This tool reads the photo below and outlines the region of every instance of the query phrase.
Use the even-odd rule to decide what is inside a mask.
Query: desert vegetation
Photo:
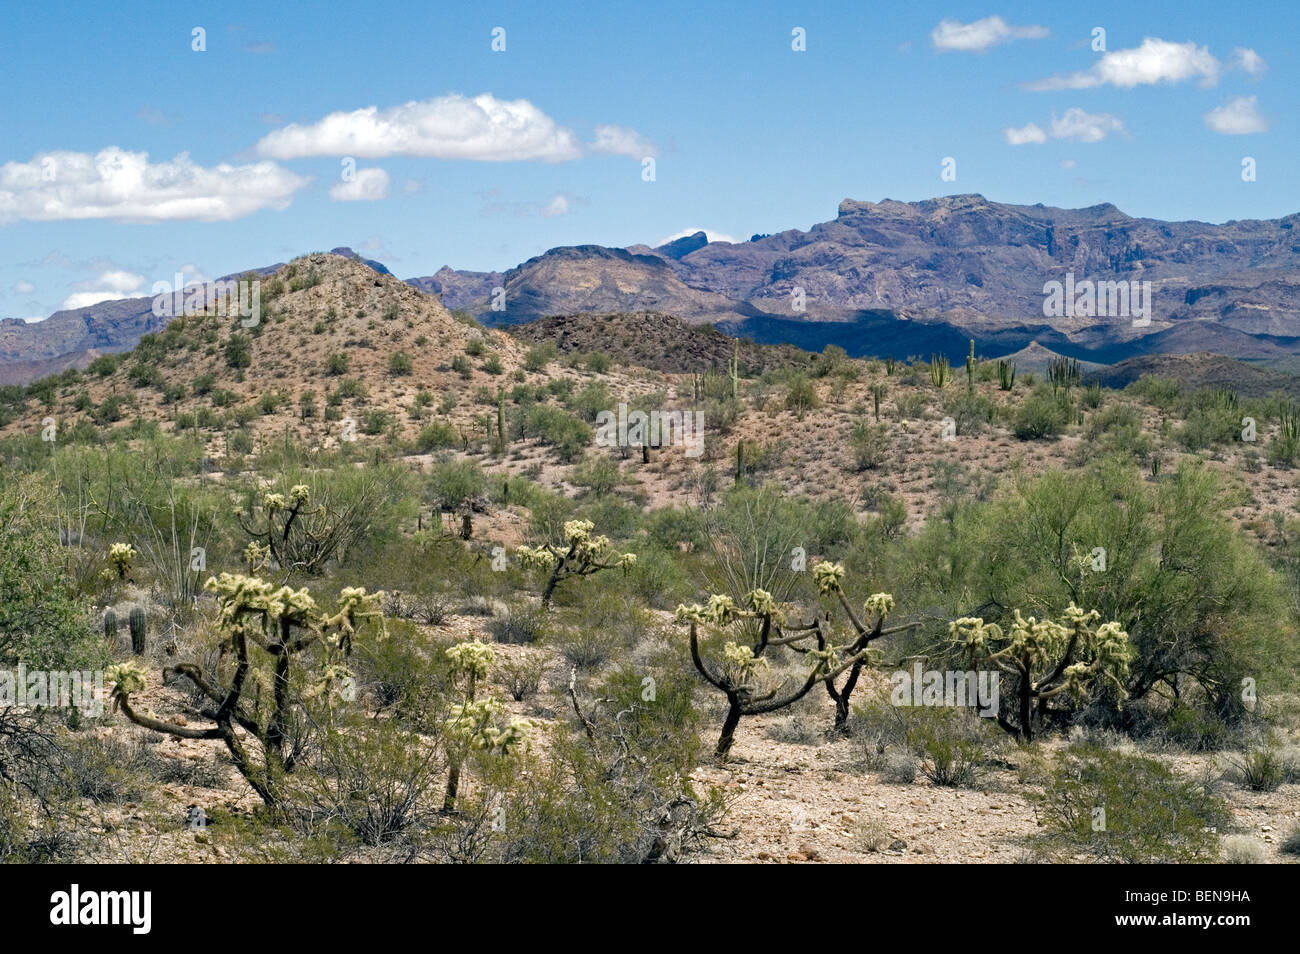
[[[215,314],[178,318],[134,350],[0,394],[0,671],[103,673],[102,710],[44,698],[0,701],[0,858],[11,860],[574,862],[854,860],[1293,861],[1300,815],[1296,620],[1300,605],[1296,408],[1285,395],[1248,396],[1145,376],[1122,390],[1102,388],[1067,360],[1038,375],[972,351],[955,373],[944,358],[877,361],[705,341],[696,367],[657,367],[645,348],[599,344],[601,333],[635,339],[634,315],[586,325],[581,349],[487,329],[355,261],[314,254],[285,266],[264,291],[265,321],[251,329]],[[630,432],[612,446],[597,441],[598,415],[620,408],[704,415],[701,452]]]

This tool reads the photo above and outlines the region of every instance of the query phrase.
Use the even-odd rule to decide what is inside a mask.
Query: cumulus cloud
[[[145,281],[144,276],[124,270],[117,269],[103,272],[96,278],[73,286],[83,289],[66,298],[61,307],[63,310],[82,308],[105,301],[134,297],[140,290]]]
[[[1058,119],[1054,114],[1051,123],[1051,131],[1053,138],[1075,140],[1083,142],[1095,142],[1102,141],[1112,132],[1120,133],[1126,131],[1123,122],[1112,115],[1106,113],[1092,114],[1075,107],[1067,110],[1063,116]]]
[[[1046,37],[1050,32],[1046,27],[1037,25],[1015,26],[1009,24],[999,16],[991,16],[965,24],[953,19],[944,19],[931,31],[931,39],[935,48],[942,51],[958,51],[983,52],[997,45],[1018,39],[1034,39]]]
[[[1257,52],[1249,48],[1236,47],[1234,50],[1232,63],[1233,67],[1241,70],[1252,76],[1259,76],[1267,70],[1267,63]]]
[[[662,246],[678,239],[693,235],[700,231],[704,231],[708,242],[724,242],[738,244],[743,240],[727,234],[697,227],[683,229],[652,244],[652,247]]]
[[[183,220],[230,221],[267,208],[283,209],[310,180],[268,161],[241,165],[221,164],[210,167],[199,166],[184,152],[169,161],[150,162],[148,154],[109,147],[94,155],[65,151],[38,154],[29,162],[10,162],[0,165],[0,224],[17,220],[42,221],[101,219],[149,223]]]
[[[1205,114],[1204,119],[1207,126],[1214,132],[1227,135],[1240,135],[1266,132],[1269,128],[1269,121],[1258,112],[1256,96],[1238,97],[1226,104],[1218,107]]]
[[[343,155],[370,158],[401,156],[492,161],[524,160],[565,161],[581,156],[581,146],[574,132],[562,127],[527,100],[500,100],[488,93],[470,98],[455,94],[420,102],[415,101],[382,110],[375,106],[330,114],[314,124],[292,124],[268,134],[256,146],[260,155],[280,159]]]
[[[616,125],[596,125],[595,130],[595,141],[590,144],[591,151],[598,153],[627,156],[635,158],[656,157],[660,154],[655,145],[634,130]]]
[[[1021,127],[1010,127],[1002,130],[1009,145],[1040,144],[1047,142],[1049,138],[1085,142],[1096,142],[1104,140],[1110,133],[1121,133],[1125,131],[1124,123],[1113,115],[1106,113],[1091,114],[1077,107],[1069,108],[1060,118],[1053,114],[1047,131],[1035,123],[1031,122]]]
[[[19,280],[12,286],[12,290],[18,294],[30,294],[36,291],[36,286],[29,282],[24,280]]]
[[[335,201],[374,201],[388,198],[391,182],[389,174],[382,168],[373,167],[356,170],[350,181],[342,181],[329,188],[329,197]]]
[[[1031,90],[1085,89],[1108,85],[1122,88],[1197,80],[1203,85],[1211,86],[1217,83],[1224,66],[1205,46],[1197,46],[1194,42],[1178,43],[1148,37],[1136,48],[1106,52],[1090,69],[1051,77],[1029,84]]]
[[[1009,144],[1015,146],[1027,144],[1039,144],[1047,141],[1047,135],[1041,127],[1035,123],[1031,122],[1021,127],[1008,127],[1003,130],[1006,139]]]

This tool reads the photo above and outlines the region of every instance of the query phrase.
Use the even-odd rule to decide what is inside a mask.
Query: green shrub
[[[1232,781],[1244,788],[1258,792],[1275,792],[1288,778],[1295,769],[1288,766],[1282,756],[1274,747],[1265,745],[1248,749],[1240,755],[1228,758],[1229,769],[1228,774]]]
[[[1213,861],[1218,853],[1218,830],[1232,818],[1226,804],[1195,783],[1178,778],[1168,767],[1153,759],[1088,746],[1064,750],[1056,756],[1053,772],[1042,795],[1032,797],[1048,830],[1043,845],[1049,849],[1062,848],[1069,853],[1085,853],[1104,863],[1185,863]]]
[[[542,641],[548,633],[548,618],[545,612],[533,607],[519,607],[512,610],[505,616],[493,618],[488,624],[487,628],[496,642],[508,644],[524,644],[529,645]]]
[[[547,342],[533,346],[527,351],[524,361],[524,365],[527,370],[533,372],[539,372],[544,370],[548,364],[555,360],[558,353],[557,347],[553,343]]]
[[[461,442],[460,438],[454,427],[449,423],[441,421],[435,421],[422,428],[415,439],[416,450],[420,453],[428,453],[434,450],[459,446]]]
[[[984,747],[987,742],[986,726],[979,717],[967,712],[944,708],[921,708],[912,718],[906,733],[907,742],[919,760],[920,771],[935,785],[953,787],[973,787],[977,784],[980,768],[985,760]]]
[[[390,355],[387,366],[389,374],[395,376],[407,376],[411,374],[413,370],[413,362],[410,355],[404,351],[398,351]]]
[[[1063,431],[1068,421],[1068,411],[1059,399],[1041,394],[1035,394],[1026,399],[1016,412],[1013,423],[1013,432],[1017,438],[1024,440],[1037,440],[1057,436]]]

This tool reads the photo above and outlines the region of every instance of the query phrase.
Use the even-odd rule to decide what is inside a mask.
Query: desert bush
[[[935,785],[953,787],[973,787],[978,783],[980,769],[985,760],[985,747],[988,743],[987,728],[982,719],[965,711],[957,711],[945,708],[922,708],[914,716],[907,729],[907,741],[918,760],[919,771]]]
[[[1228,776],[1233,782],[1246,789],[1258,792],[1269,792],[1277,790],[1296,769],[1287,765],[1283,756],[1271,744],[1249,748],[1239,755],[1227,757]]]
[[[553,343],[547,342],[530,347],[525,356],[524,365],[527,370],[533,372],[544,371],[548,364],[554,361],[558,355],[558,350]]]
[[[1282,854],[1295,856],[1300,854],[1300,825],[1296,825],[1285,835],[1279,845],[1279,850]]]
[[[499,666],[496,681],[517,702],[525,701],[532,698],[538,693],[545,670],[545,663],[541,657],[526,656],[513,660],[506,660]]]
[[[1052,776],[1041,796],[1032,796],[1047,830],[1046,847],[1087,854],[1102,862],[1143,863],[1184,863],[1214,861],[1219,851],[1217,829],[1227,824],[1231,816],[1225,803],[1196,784],[1179,778],[1159,761],[1139,756],[1084,747],[1059,752]]]
[[[353,712],[336,730],[325,734],[311,763],[294,774],[290,787],[293,820],[297,829],[308,835],[323,825],[342,826],[365,846],[388,844],[433,822],[440,809],[435,795],[447,767],[446,755],[438,739],[421,735],[390,720],[374,720]]]
[[[543,610],[529,606],[515,607],[505,616],[493,618],[488,624],[488,630],[497,643],[530,645],[543,641],[549,630],[547,614]]]
[[[881,775],[886,781],[896,784],[910,784],[915,781],[918,771],[918,761],[912,752],[900,749],[886,752],[881,762]]]
[[[698,751],[698,718],[692,700],[692,682],[686,674],[662,670],[646,672],[625,668],[613,672],[595,692],[598,702],[584,703],[572,681],[570,691],[579,726],[557,726],[548,738],[548,758],[529,772],[529,782],[506,793],[502,862],[638,863],[678,861],[701,849],[726,809],[721,793],[716,788],[699,794],[689,779]]]
[[[1252,835],[1229,835],[1223,838],[1221,845],[1221,860],[1227,864],[1260,864],[1267,863],[1269,854],[1267,847]]]
[[[1063,431],[1068,421],[1068,411],[1064,404],[1056,398],[1043,394],[1034,394],[1026,399],[1017,410],[1014,417],[1012,429],[1016,437],[1022,440],[1037,440],[1057,436]]]
[[[877,469],[886,459],[890,449],[887,426],[881,425],[871,425],[864,422],[858,422],[853,429],[850,439],[850,447],[852,451],[855,469],[861,471]]]

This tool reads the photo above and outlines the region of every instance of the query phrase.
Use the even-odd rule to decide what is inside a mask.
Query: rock
[[[896,839],[888,845],[890,850],[899,851],[907,850],[907,842],[901,839]]]

